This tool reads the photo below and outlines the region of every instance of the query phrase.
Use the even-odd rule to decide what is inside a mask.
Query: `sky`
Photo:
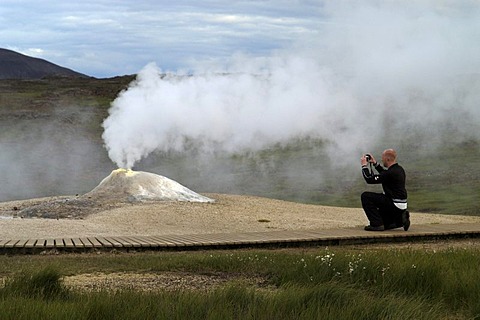
[[[315,37],[324,21],[322,9],[325,3],[318,0],[246,0],[242,1],[220,0],[134,0],[63,0],[2,0],[0,4],[0,47],[10,49],[31,56],[38,57],[85,74],[99,78],[136,73],[149,62],[154,62],[164,71],[190,71],[195,64],[223,63],[235,55],[265,56],[278,49],[283,48],[300,38]]]

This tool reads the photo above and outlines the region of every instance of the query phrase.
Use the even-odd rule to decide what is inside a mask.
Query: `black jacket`
[[[396,203],[406,203],[407,197],[407,192],[405,187],[406,179],[406,175],[404,169],[397,163],[394,164],[387,169],[384,169],[378,162],[375,168],[378,172],[378,175],[371,172],[367,166],[362,166],[362,173],[365,180],[368,184],[382,184],[383,190],[386,196],[390,198]]]

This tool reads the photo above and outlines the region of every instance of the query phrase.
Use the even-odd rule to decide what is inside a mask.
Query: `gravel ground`
[[[266,277],[246,275],[231,273],[209,273],[205,274],[182,272],[139,273],[102,273],[98,273],[82,274],[64,277],[64,282],[67,287],[78,290],[90,292],[94,291],[107,290],[113,291],[122,290],[134,290],[148,292],[163,290],[171,291],[184,290],[209,291],[230,284],[241,284],[259,289],[270,290],[276,289],[267,281]]]
[[[303,204],[251,196],[216,194],[204,194],[210,198],[215,199],[215,203],[200,203],[169,201],[165,202],[158,201],[134,202],[107,201],[82,203],[81,211],[77,206],[70,205],[76,197],[57,197],[5,202],[0,203],[0,239],[19,239],[96,236],[111,236],[187,234],[270,231],[285,230],[327,229],[342,227],[362,227],[368,222],[361,208],[342,208]],[[448,215],[425,214],[412,212],[411,217],[412,224],[480,222],[480,217]],[[21,218],[23,212],[30,212],[39,206],[47,207],[50,218]],[[69,210],[76,211],[68,215]]]

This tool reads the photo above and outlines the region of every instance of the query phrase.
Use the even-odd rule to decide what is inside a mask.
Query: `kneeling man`
[[[361,161],[363,177],[368,184],[382,184],[384,193],[363,192],[361,196],[362,206],[370,224],[364,228],[368,231],[380,231],[402,227],[407,231],[410,225],[409,214],[407,210],[407,192],[405,187],[406,177],[405,171],[397,162],[397,154],[395,150],[391,149],[387,149],[382,154],[382,165],[379,164],[372,155],[368,154],[362,156]],[[373,165],[378,174],[369,169],[369,163]]]

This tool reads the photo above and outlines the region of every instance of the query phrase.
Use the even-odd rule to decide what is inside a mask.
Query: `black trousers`
[[[362,206],[369,221],[371,226],[378,226],[383,225],[386,227],[396,224],[395,225],[399,227],[402,226],[402,214],[404,210],[399,209],[394,205],[392,200],[383,194],[381,193],[367,192],[363,192],[361,198]]]

